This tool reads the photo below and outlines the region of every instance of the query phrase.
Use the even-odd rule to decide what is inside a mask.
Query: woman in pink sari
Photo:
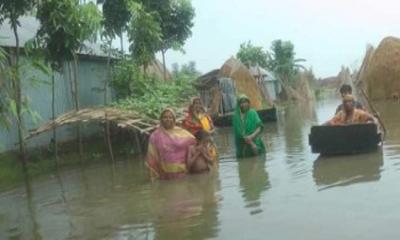
[[[179,178],[185,176],[188,171],[187,167],[188,147],[197,143],[193,135],[187,131],[179,127],[175,126],[176,118],[173,109],[165,109],[160,116],[160,127],[155,130],[150,136],[146,163],[148,168],[150,169],[150,175],[152,179],[170,179]]]

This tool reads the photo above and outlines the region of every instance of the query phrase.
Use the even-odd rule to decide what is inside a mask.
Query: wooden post
[[[110,134],[110,124],[107,118],[107,114],[105,110],[105,123],[104,127],[105,135],[106,142],[109,154],[112,161],[114,163],[115,161],[113,153],[112,144]],[[109,49],[107,61],[107,76],[104,83],[104,106],[108,105],[107,104],[107,89],[108,83],[111,78],[111,71],[110,67],[111,57],[111,39],[109,42]]]
[[[52,118],[54,124],[55,116],[55,74],[53,70],[52,75]],[[55,125],[53,125],[53,145],[54,143],[53,150],[54,148],[55,162],[57,168],[58,166],[58,153],[57,138],[57,134]]]

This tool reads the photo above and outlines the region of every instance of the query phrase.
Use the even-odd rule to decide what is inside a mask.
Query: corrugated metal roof
[[[258,66],[254,66],[256,67],[250,67],[250,71],[253,76],[257,76],[262,75],[264,79],[264,80],[269,81],[275,81],[276,79],[272,73]]]
[[[39,21],[35,17],[31,16],[24,16],[19,19],[21,26],[17,29],[18,33],[20,42],[20,46],[23,47],[26,42],[34,37],[35,37],[36,33],[40,26]],[[13,31],[10,26],[7,19],[0,26],[0,46],[5,47],[15,47],[15,39]],[[108,55],[101,50],[100,44],[94,44],[87,42],[83,44],[86,46],[86,47],[80,51],[80,54],[98,57],[106,57]]]

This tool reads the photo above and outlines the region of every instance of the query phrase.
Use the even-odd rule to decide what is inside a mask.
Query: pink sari
[[[150,174],[152,178],[169,179],[178,178],[186,175],[187,171],[187,167],[186,163],[188,155],[188,149],[190,145],[194,145],[196,142],[194,136],[184,129],[175,126],[173,129],[169,130],[160,127],[153,132],[150,136],[146,163],[148,168],[150,169]]]

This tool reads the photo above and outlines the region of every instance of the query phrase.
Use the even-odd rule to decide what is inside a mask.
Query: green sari
[[[242,96],[238,100],[237,106],[235,112],[233,116],[233,125],[235,138],[236,152],[236,156],[239,158],[249,157],[265,153],[265,146],[262,140],[261,136],[264,128],[261,120],[258,114],[255,110],[251,108],[245,113],[241,114],[240,106],[239,102],[244,98],[248,100],[248,98]],[[258,127],[262,128],[261,129],[260,133],[253,139],[253,143],[257,146],[257,154],[254,153],[251,146],[245,142],[245,137],[255,132]],[[241,116],[241,115],[243,115],[243,120]]]

